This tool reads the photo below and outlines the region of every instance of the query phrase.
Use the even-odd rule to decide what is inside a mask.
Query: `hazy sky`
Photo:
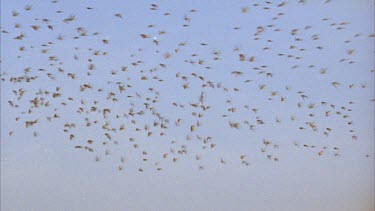
[[[11,1],[3,0],[1,7],[1,89],[1,210],[374,210],[374,101],[374,37],[374,2],[367,0],[332,1],[326,4],[324,0],[286,1],[285,6],[277,7],[282,1],[168,1],[63,1],[55,3],[48,1]],[[156,99],[157,103],[148,102],[156,111],[169,120],[168,129],[162,130],[151,126],[157,118],[145,109],[146,98]],[[105,119],[101,112],[77,113],[79,107],[88,112],[96,99],[98,109],[111,108],[109,118]],[[9,78],[22,76],[29,66],[29,76],[38,76],[37,81],[14,83]],[[30,102],[36,97],[45,97],[51,106],[32,108]],[[145,115],[116,119],[115,114],[127,114],[132,106],[135,112],[145,110]],[[189,105],[198,102],[203,90],[205,97],[204,104],[212,107],[206,111]],[[125,132],[108,132],[101,128],[106,122],[118,129],[122,123],[126,128]],[[55,87],[61,87],[59,98],[37,95],[38,90],[57,92]],[[86,146],[87,139],[94,139],[93,152],[73,148],[78,145]],[[239,62],[239,54],[255,58],[254,62]],[[268,146],[266,152],[262,152],[264,138],[279,146]],[[180,150],[183,144],[187,150],[187,155],[172,154],[171,150]],[[122,94],[118,89],[117,81],[130,86]],[[27,92],[18,100],[13,90],[22,89]],[[76,127],[63,132],[65,123],[75,123]],[[104,147],[105,131],[111,135],[112,140]],[[229,128],[229,122],[240,122],[240,129]],[[109,92],[114,92],[118,102],[107,100]],[[198,121],[203,125],[191,133],[190,127]],[[201,88],[206,81],[211,81],[216,88]],[[94,88],[81,92],[81,84],[90,84]],[[36,119],[38,123],[26,129],[25,122]],[[86,128],[86,117],[91,122],[96,120],[100,123]],[[144,125],[149,125],[154,135],[148,137]],[[197,136],[213,138],[205,145]],[[306,122],[314,122],[318,131],[313,131]],[[62,20],[74,15],[76,20],[66,23]],[[205,114],[202,118],[192,116],[192,112]],[[264,125],[257,125],[256,117],[265,121]],[[242,71],[242,76],[234,76],[231,71]],[[87,36],[78,36],[80,26]],[[180,118],[182,122],[179,128],[173,123]],[[22,33],[26,36],[21,40],[13,39]],[[95,64],[95,70],[87,70],[90,63]],[[75,80],[68,77],[68,72],[77,75]],[[158,10],[150,10],[152,4],[158,4]],[[11,107],[8,101],[18,104],[19,108]],[[328,136],[323,135],[327,128],[332,129]],[[50,122],[45,118],[59,114]],[[57,56],[57,61],[50,61],[49,56]],[[264,31],[255,36],[260,25]],[[33,5],[30,11],[25,10],[26,5]],[[19,16],[12,16],[12,11],[18,11]],[[191,74],[204,77],[204,82]],[[156,171],[155,162],[163,171]],[[70,133],[75,135],[74,140],[69,140]],[[92,55],[95,50],[100,50],[99,55]],[[100,156],[100,162],[95,162],[95,156]],[[236,112],[230,113],[229,108],[236,108]],[[120,163],[121,156],[125,157],[125,163]],[[149,35],[147,39],[141,38],[141,34]],[[165,153],[169,154],[166,160],[161,156]],[[321,74],[322,69],[327,69],[327,74]],[[37,25],[41,28],[34,31],[33,26]],[[340,84],[336,87],[332,86],[333,81]],[[185,106],[176,108],[172,103]],[[164,81],[152,80],[156,76]],[[169,52],[172,58],[163,57]],[[254,130],[249,130],[249,125],[254,125]],[[127,72],[120,71],[127,65]],[[302,93],[309,98],[301,99]],[[133,148],[134,143],[138,144],[138,149]],[[41,19],[50,19],[46,24]],[[51,73],[54,81],[46,74]],[[133,144],[128,138],[136,139]],[[111,155],[104,155],[107,149]],[[188,83],[189,89],[182,88]]]

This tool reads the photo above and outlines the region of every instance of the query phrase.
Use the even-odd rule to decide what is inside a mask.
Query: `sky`
[[[324,0],[286,1],[285,6],[277,7],[282,1],[142,1],[15,1],[3,0],[1,6],[1,210],[374,210],[374,101],[374,37],[374,2],[367,0],[330,1],[326,4]],[[21,77],[29,66],[28,76],[39,76],[35,81],[14,83],[9,80],[13,77]],[[33,107],[30,102],[36,97],[43,98],[50,103],[49,107]],[[126,130],[116,132],[102,129],[105,123],[117,130],[123,123]],[[61,98],[38,94],[39,90],[60,93]],[[147,102],[165,120],[160,120],[150,110],[144,109]],[[254,58],[255,62],[239,61],[239,54]],[[168,130],[152,126],[154,121],[166,123]],[[145,111],[144,115],[126,116],[132,107],[135,113]],[[75,146],[90,146],[94,152],[75,148]],[[193,107],[194,103],[211,107],[205,110]],[[25,122],[36,120],[38,124],[25,128]],[[112,109],[107,118],[101,113],[104,108]],[[80,91],[82,84],[89,84],[94,88]],[[238,129],[229,127],[229,122],[241,123]],[[120,93],[118,83],[126,85],[126,91]],[[77,127],[68,129],[63,124],[74,123]],[[87,35],[82,37],[77,30],[80,26]],[[75,16],[75,21],[63,22],[69,16]],[[214,88],[201,86],[207,82],[214,84]],[[317,131],[312,130],[308,122],[316,124]],[[22,33],[26,36],[21,40],[13,39]],[[25,91],[24,97],[18,98],[20,89]],[[264,139],[272,142],[271,146],[264,146]],[[117,102],[107,98],[112,92]],[[96,65],[94,70],[87,69],[90,63]],[[184,149],[188,152],[182,155],[175,152]],[[266,123],[262,125],[257,124],[257,117]],[[240,71],[243,75],[235,76],[232,71]],[[75,74],[76,79],[68,78],[68,73]],[[151,4],[159,5],[156,10],[151,10]],[[183,119],[180,126],[174,124],[178,119]],[[198,102],[203,91],[204,103]],[[201,118],[194,116],[193,112],[203,114]],[[87,145],[86,140],[94,140],[93,145]],[[89,111],[95,105],[99,112]],[[26,5],[32,5],[32,10],[25,10]],[[55,56],[57,60],[49,61],[49,56]],[[17,11],[19,16],[12,16],[12,11]],[[150,38],[143,39],[140,34],[145,34]],[[75,138],[70,141],[69,134],[74,134]],[[202,139],[210,137],[207,145]],[[33,30],[32,25],[41,27],[37,30]],[[19,106],[13,108],[8,101]],[[110,141],[104,133],[112,135]],[[195,131],[191,131],[191,125],[195,125]],[[46,24],[41,19],[50,19]],[[324,68],[328,73],[320,74]],[[150,137],[146,131],[154,132]],[[99,55],[92,54],[98,49]]]

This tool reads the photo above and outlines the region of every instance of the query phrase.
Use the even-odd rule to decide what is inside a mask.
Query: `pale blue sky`
[[[368,38],[374,31],[374,2],[368,0],[332,1],[327,4],[319,0],[307,0],[304,5],[291,0],[283,7],[276,7],[282,0],[270,4],[260,1],[64,1],[55,4],[45,1],[5,1],[1,2],[1,29],[10,32],[1,34],[1,77],[8,80],[1,83],[1,210],[374,210],[374,103],[369,101],[374,97],[374,38]],[[129,112],[129,100],[125,96],[138,94],[154,97],[147,89],[152,87],[160,92],[159,103],[152,105],[171,121],[165,137],[153,136],[148,138],[123,119],[115,119],[113,114]],[[86,128],[84,117],[105,122],[101,114],[76,114],[82,97],[90,108],[93,100],[99,100],[99,107],[112,109],[111,124],[117,127],[124,122],[127,126],[126,133],[110,134],[121,144],[103,147],[98,142],[105,139],[101,126]],[[220,82],[231,91],[225,92],[220,88],[206,89],[206,104],[211,106],[200,121],[204,126],[197,128],[190,143],[184,139],[198,118],[190,116],[192,111],[201,112],[187,105],[198,101],[202,90],[200,80],[191,76],[193,72],[215,83]],[[34,109],[32,114],[22,115],[39,89],[53,90],[57,85],[61,87],[62,99],[50,99],[50,108]],[[188,154],[175,163],[161,158],[162,154],[183,144],[187,146]],[[31,67],[31,75],[39,75],[36,82],[14,84],[9,82],[10,76],[21,76],[25,67]],[[95,152],[90,153],[74,149],[75,145],[83,144],[86,139],[99,140],[94,144]],[[202,143],[195,139],[195,134],[213,137],[214,149],[202,149]],[[77,139],[69,142],[69,134],[62,132],[65,122],[74,122],[77,126],[73,131]],[[279,145],[279,149],[260,152],[263,137]],[[79,86],[84,83],[94,84],[94,89],[104,88],[103,95],[93,91],[79,92]],[[235,47],[240,47],[243,54],[256,57],[254,63],[240,62]],[[148,113],[137,119],[138,127],[152,123],[156,118]],[[242,121],[254,123],[257,115],[267,123],[263,126],[256,126],[253,132]],[[65,73],[57,73],[57,66],[49,66],[51,54],[57,56]],[[175,78],[177,72],[189,78],[190,89],[184,90],[181,85],[187,82]],[[84,27],[90,36],[74,39],[77,27]],[[118,81],[132,85],[124,95],[117,90]],[[33,18],[48,18],[55,28],[52,32],[42,23]],[[89,58],[93,59],[96,67],[92,76],[86,76]],[[205,65],[185,63],[185,59],[199,60],[189,55],[196,53]],[[253,69],[266,64],[265,71],[274,74],[271,79]],[[119,103],[105,101],[109,91],[116,92]],[[26,89],[25,95],[19,102],[11,90]],[[25,128],[24,120],[41,119],[37,126]],[[163,78],[163,82],[139,80],[142,75]],[[142,39],[139,34],[146,34],[158,38],[159,46],[153,45],[152,39]],[[266,29],[257,42],[253,38],[259,25]],[[144,108],[142,99],[133,98],[136,112]],[[108,56],[93,56],[89,48],[108,52]],[[290,33],[294,28],[299,30],[297,36],[304,40],[296,43]],[[50,123],[44,119],[56,112],[62,117]],[[229,128],[228,121],[242,122],[239,130]],[[128,137],[135,137],[140,149],[134,151]],[[124,171],[117,171],[121,156],[126,156]],[[294,143],[316,145],[317,149],[294,147]],[[309,120],[315,122],[319,132],[313,132],[306,124]],[[67,24],[61,20],[75,14],[77,20]],[[149,162],[142,162],[141,150],[148,151]],[[70,95],[76,100],[65,107],[60,105],[61,100],[67,102]],[[329,24],[348,22],[341,31]],[[12,38],[24,32],[27,37],[21,42]],[[242,165],[239,155],[246,155],[249,166]],[[279,163],[266,158],[267,153],[279,157]],[[183,27],[185,14],[191,19],[189,27]],[[260,110],[257,114],[244,108],[245,104]],[[220,60],[214,61],[213,51],[221,51]],[[333,129],[328,138],[322,134],[326,127]],[[348,119],[333,114],[337,111],[350,115]],[[172,102],[185,104],[185,109],[173,107]],[[156,12],[149,9],[152,2],[160,6]],[[231,71],[243,71],[243,76],[233,77]],[[68,79],[66,73],[76,73],[77,80]],[[173,123],[178,117],[184,120],[178,128]],[[303,91],[309,98],[303,101],[297,91]],[[20,105],[17,109],[9,107],[8,100]],[[154,165],[157,161],[164,170],[158,173]],[[322,156],[318,156],[319,149],[324,146],[328,147]],[[47,72],[54,73],[56,80],[47,79]],[[173,54],[167,61],[162,55],[168,51]],[[48,48],[40,45],[50,41],[56,43]],[[237,112],[230,115],[227,109],[236,106]],[[272,91],[277,91],[279,95],[268,101]],[[350,130],[354,130],[358,140],[352,140]],[[338,147],[340,156],[334,156],[333,147]],[[128,66],[129,72],[121,73],[121,66]],[[24,11],[25,5],[33,5],[32,11]],[[316,109],[307,109],[308,103],[315,103]],[[140,60],[144,63],[136,67],[130,64]],[[307,50],[289,49],[291,44]],[[279,13],[286,13],[277,20],[271,20]],[[157,66],[159,70],[152,74],[147,71]],[[243,7],[249,7],[249,13],[240,13]],[[32,30],[31,25],[41,25],[38,31]],[[319,73],[321,68],[327,68],[326,76]],[[331,82],[340,82],[339,88],[332,87]],[[267,84],[265,91],[258,90],[261,84]],[[329,119],[325,115],[326,110],[333,110]],[[14,9],[21,14],[17,17],[11,16]],[[103,45],[101,39],[109,39],[109,45]],[[103,155],[107,148],[111,150],[111,156]],[[95,155],[101,155],[101,162],[95,162]],[[320,40],[312,41],[312,35],[319,35]],[[352,109],[352,113],[342,110],[341,106]],[[186,47],[177,47],[180,42],[187,42]],[[15,30],[14,23],[21,23],[21,28]],[[49,49],[49,54],[40,53],[41,49]],[[197,153],[202,157],[201,161],[194,160]],[[328,101],[328,106],[321,106],[320,101]],[[167,64],[167,69],[160,68],[159,63]],[[290,119],[292,114],[298,118],[294,123]],[[280,103],[280,96],[286,97],[286,102]],[[297,102],[303,102],[303,108],[297,108]],[[226,165],[219,164],[222,157],[226,160]],[[122,13],[122,19],[115,17],[115,13]],[[157,35],[160,30],[166,31],[166,35]],[[353,56],[346,53],[351,49],[355,50]],[[73,59],[74,53],[79,56],[78,62]],[[60,34],[66,38],[62,41],[57,39]],[[278,56],[279,52],[294,57]],[[117,75],[110,74],[112,70],[119,70]],[[336,104],[336,109],[329,108],[329,104]],[[26,51],[20,52],[20,46],[25,46]],[[174,54],[175,48],[180,48],[180,53]],[[197,166],[204,166],[205,170],[199,171]],[[276,117],[282,120],[280,124],[275,122]],[[148,28],[148,24],[154,24],[156,28]],[[318,50],[315,46],[323,46],[324,50]],[[46,72],[40,72],[37,68],[45,68]],[[35,130],[40,136],[32,137]],[[145,172],[139,173],[138,168],[143,168]],[[271,7],[268,12],[262,7]],[[252,83],[243,83],[250,78]],[[56,10],[65,11],[57,15]],[[229,98],[233,104],[225,103]],[[291,86],[288,92],[284,86]],[[14,121],[20,115],[21,121]],[[350,127],[347,121],[354,121]],[[300,131],[301,126],[308,128]],[[90,35],[99,32],[97,36]]]

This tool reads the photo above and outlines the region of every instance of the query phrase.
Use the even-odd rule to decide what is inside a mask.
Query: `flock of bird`
[[[309,3],[301,0],[296,2],[266,1],[250,4],[238,8],[238,16],[244,18],[225,32],[229,36],[241,33],[250,25],[252,33],[246,33],[248,43],[261,47],[255,51],[236,45],[229,49],[219,49],[215,40],[192,40],[173,43],[180,33],[184,33],[200,21],[194,17],[202,11],[198,8],[187,8],[184,14],[177,13],[161,4],[153,3],[143,10],[173,23],[174,27],[166,30],[162,22],[144,24],[140,19],[138,28],[142,28],[133,39],[143,44],[128,56],[110,50],[120,44],[117,39],[110,39],[118,35],[82,26],[80,14],[67,15],[67,11],[55,9],[53,19],[45,16],[43,9],[30,4],[1,16],[11,16],[7,19],[12,21],[13,28],[1,27],[2,41],[11,39],[17,46],[17,60],[10,62],[24,65],[22,70],[1,69],[2,88],[12,93],[3,109],[15,114],[14,121],[23,127],[6,132],[10,141],[17,133],[29,133],[33,136],[42,138],[42,131],[55,129],[60,131],[54,138],[64,140],[78,152],[91,153],[95,161],[99,162],[110,155],[119,156],[116,168],[123,172],[130,161],[128,153],[113,153],[121,144],[144,162],[152,162],[155,170],[161,171],[165,165],[177,165],[179,160],[189,157],[198,161],[221,145],[218,129],[223,134],[239,133],[256,134],[263,128],[273,128],[283,124],[290,133],[311,133],[320,139],[329,137],[337,131],[347,130],[348,140],[361,140],[355,128],[355,123],[351,116],[355,102],[338,103],[334,100],[311,98],[308,90],[295,90],[292,84],[286,84],[278,77],[282,74],[276,64],[266,64],[271,60],[292,64],[282,72],[289,73],[313,71],[319,83],[329,83],[332,89],[337,89],[344,93],[349,89],[366,89],[367,85],[363,83],[346,84],[341,81],[322,80],[331,70],[308,58],[310,54],[317,55],[326,50],[325,43],[320,41],[319,27],[312,25],[294,28],[280,23],[287,14],[287,7],[292,4],[302,6]],[[113,25],[122,24],[116,31],[125,34],[132,22],[125,13],[101,10],[87,1],[87,5],[77,4],[82,13],[89,13],[92,21],[104,14],[112,19]],[[289,144],[274,140],[265,133],[257,140],[258,152],[267,160],[276,162],[283,160],[277,153],[281,146]],[[348,45],[347,51],[339,55],[344,57],[332,62],[348,66],[356,64],[356,48],[351,44],[356,38],[373,39],[375,34],[354,33],[343,45]],[[304,148],[320,156],[330,155],[340,157],[340,147],[307,143],[293,139],[290,143],[295,148]],[[350,30],[350,22],[336,21],[332,18],[322,17],[319,24],[325,26],[337,34]],[[253,27],[251,23],[254,11],[272,16],[267,24]],[[149,142],[157,142],[165,152],[156,155],[152,149],[146,148]],[[238,162],[244,166],[251,165],[247,155],[238,152]],[[287,119],[279,106],[285,106],[294,111]],[[218,156],[217,165],[226,165],[226,156]],[[339,124],[328,127],[324,122],[332,119]],[[54,0],[48,3],[57,8],[63,1]],[[2,63],[9,60],[6,50],[2,56]],[[288,46],[286,51],[278,49],[277,45]],[[107,63],[122,64],[115,67],[108,67]],[[140,163],[138,171],[142,172],[146,170]],[[206,169],[203,164],[198,164],[198,170]],[[22,17],[29,19],[26,24],[20,21]],[[243,96],[253,96],[247,102]],[[283,36],[289,40],[277,40]],[[320,4],[331,4],[329,0]],[[77,46],[70,50],[72,43]],[[375,99],[365,99],[366,103]]]

